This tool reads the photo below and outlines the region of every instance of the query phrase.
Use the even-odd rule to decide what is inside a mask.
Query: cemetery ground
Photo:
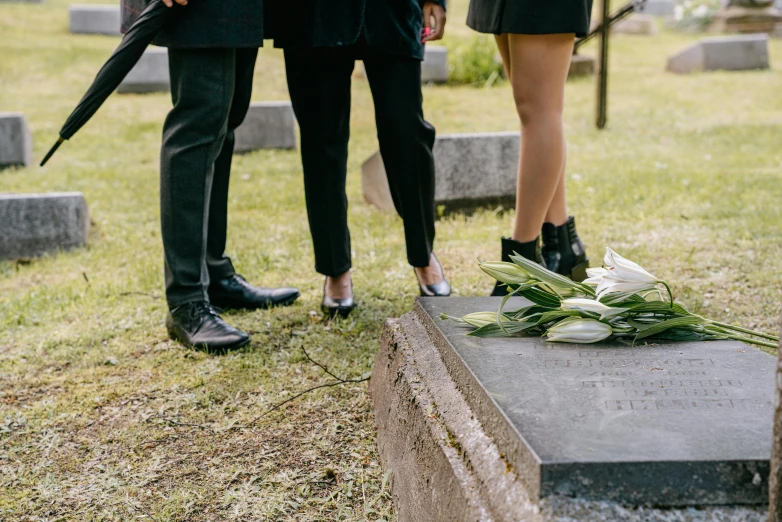
[[[93,220],[88,248],[39,259],[0,263],[0,520],[394,520],[387,474],[377,465],[372,411],[365,382],[320,389],[259,418],[271,406],[309,387],[334,381],[305,357],[303,350],[338,376],[356,379],[370,373],[383,321],[409,311],[417,292],[413,270],[407,265],[400,219],[367,206],[360,195],[360,163],[377,149],[369,88],[364,80],[354,80],[348,185],[358,311],[346,320],[325,322],[319,311],[323,278],[315,273],[306,218],[298,151],[262,151],[236,157],[230,196],[229,252],[239,271],[255,284],[298,286],[304,294],[294,306],[270,311],[229,313],[228,321],[253,334],[250,346],[222,358],[190,351],[167,339],[165,330],[157,171],[161,124],[171,101],[166,94],[113,96],[97,116],[44,167],[0,171],[0,192],[83,191]],[[600,133],[593,128],[595,88],[591,79],[568,82],[566,120],[569,149],[569,199],[594,265],[600,265],[604,246],[610,246],[671,283],[683,303],[695,312],[751,328],[778,332],[782,286],[782,40],[771,40],[771,71],[677,75],[664,72],[666,58],[699,37],[663,31],[655,37],[618,36],[612,40],[609,129]],[[0,8],[0,109],[25,112],[35,137],[35,157],[40,159],[118,38],[68,35],[67,1],[49,0],[43,4],[3,4]],[[513,213],[487,208],[469,215],[449,213],[438,222],[437,251],[458,296],[485,295],[493,285],[476,269],[476,259],[498,258],[500,236],[509,233]],[[517,124],[509,86],[502,81],[492,86],[425,86],[425,114],[441,133],[516,130]],[[281,52],[267,47],[260,52],[253,100],[287,100]],[[446,46],[473,36],[464,25],[466,0],[452,1]]]

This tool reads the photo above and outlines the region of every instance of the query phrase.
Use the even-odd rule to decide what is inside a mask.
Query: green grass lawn
[[[229,314],[229,322],[253,333],[253,343],[239,352],[219,358],[187,350],[166,339],[157,179],[160,130],[170,102],[167,94],[114,96],[88,126],[62,148],[47,167],[0,171],[0,192],[83,191],[91,208],[90,247],[24,263],[0,263],[0,520],[211,520],[395,520],[387,480],[377,461],[371,405],[364,383],[317,391],[248,426],[266,407],[329,379],[303,356],[302,347],[340,376],[357,377],[370,372],[383,320],[410,311],[417,290],[412,268],[407,267],[400,219],[374,211],[361,200],[360,163],[377,148],[370,95],[366,81],[355,79],[349,171],[350,218],[355,252],[355,290],[361,309],[346,321],[325,323],[318,312],[323,278],[315,273],[304,205],[300,159],[297,151],[258,152],[236,158],[231,194],[229,252],[240,272],[259,285],[297,285],[304,294],[295,306],[274,311]],[[617,37],[613,40],[609,127],[600,133],[593,128],[595,88],[592,80],[572,81],[567,88],[570,205],[595,265],[608,245],[671,283],[680,300],[694,311],[751,328],[778,331],[782,279],[782,40],[771,41],[772,71],[675,76],[664,72],[666,58],[698,37],[662,32],[658,37]],[[44,4],[0,4],[0,111],[24,111],[32,128],[38,160],[56,138],[58,130],[118,38],[68,35],[67,1],[49,0]],[[485,295],[493,285],[475,267],[476,258],[498,258],[500,235],[509,233],[513,216],[498,209],[448,217],[438,222],[437,252],[458,295]],[[441,133],[515,130],[518,125],[507,83],[491,87],[425,87],[425,114]],[[259,55],[253,100],[287,100],[281,52],[267,47]],[[466,0],[452,1],[446,46],[472,36],[464,24]]]

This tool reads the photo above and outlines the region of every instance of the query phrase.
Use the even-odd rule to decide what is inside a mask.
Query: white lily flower
[[[611,326],[594,319],[576,317],[572,317],[562,320],[556,324],[546,332],[547,340],[551,342],[557,342],[587,344],[599,342],[610,337],[613,333]]]
[[[476,312],[465,315],[461,319],[466,323],[476,328],[479,328],[491,324],[497,324],[497,312]],[[503,323],[504,322],[508,321],[508,317],[502,316]]]
[[[593,287],[597,287],[605,274],[609,271],[602,267],[597,268],[587,268],[586,271],[588,277],[583,282],[583,283]]]
[[[621,314],[627,310],[624,308],[610,307],[596,300],[585,298],[570,298],[562,300],[561,307],[564,310],[578,310],[600,314],[601,319],[611,318]]]
[[[662,281],[644,269],[639,265],[621,256],[608,247],[604,260],[606,267],[597,285],[596,291],[599,298],[606,294],[618,292],[641,292],[655,289]]]

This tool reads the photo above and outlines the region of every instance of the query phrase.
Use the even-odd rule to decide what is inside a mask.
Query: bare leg
[[[338,276],[334,277],[327,276],[326,281],[325,294],[334,299],[344,299],[352,296],[352,279],[350,270],[349,270]]]
[[[564,185],[565,148],[564,129],[562,118],[564,103],[564,87],[569,67],[575,36],[571,33],[546,35],[508,35],[509,49],[510,79],[522,129],[522,138],[517,189],[516,218],[512,239],[522,242],[534,240],[540,233],[541,227],[551,208],[555,215],[550,216],[556,221],[564,223],[567,219]],[[503,50],[498,39],[501,55]]]
[[[507,34],[501,34],[499,35],[495,35],[495,39],[503,64],[505,71],[506,76],[509,80],[511,76],[510,50],[509,35]]]
[[[559,180],[555,193],[545,217],[545,222],[560,226],[564,224],[568,221],[568,211],[566,201],[566,189],[565,166],[564,162],[560,173]]]
[[[444,279],[442,268],[433,254],[430,258],[428,267],[415,267],[414,269],[420,282],[425,285],[432,285],[438,283]]]

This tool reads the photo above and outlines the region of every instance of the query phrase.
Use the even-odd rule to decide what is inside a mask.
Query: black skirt
[[[468,26],[481,33],[498,34],[550,34],[575,33],[577,37],[584,37],[589,31],[593,0],[471,0],[467,20]]]

